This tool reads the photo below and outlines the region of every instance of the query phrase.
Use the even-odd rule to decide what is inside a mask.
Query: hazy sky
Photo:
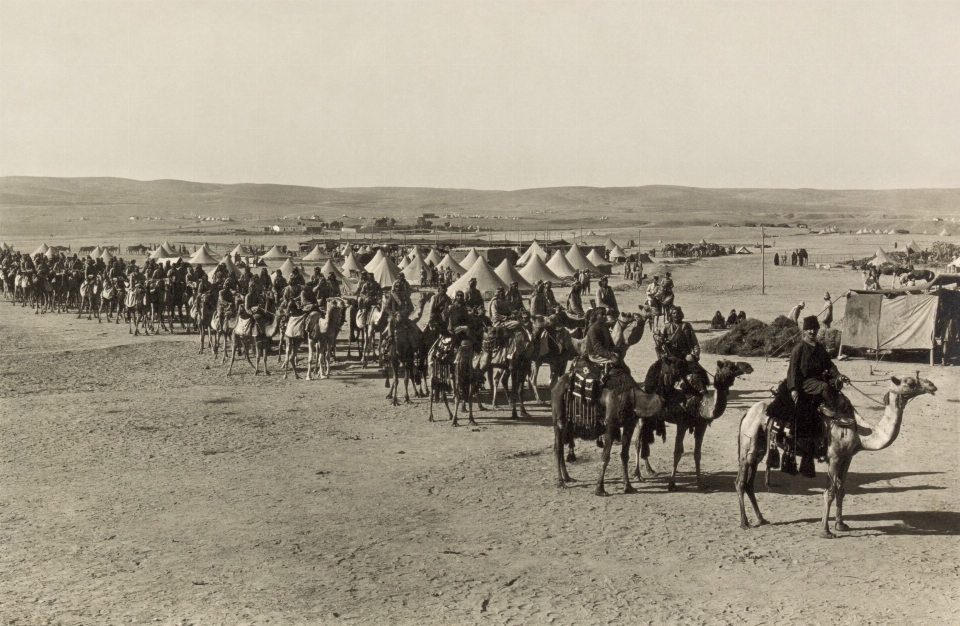
[[[562,185],[619,186],[654,184],[730,187],[874,188],[960,186],[960,1],[628,1],[342,1],[0,0],[0,175],[115,176],[143,179],[174,178],[200,181],[284,183],[317,186],[426,186],[510,189]]]

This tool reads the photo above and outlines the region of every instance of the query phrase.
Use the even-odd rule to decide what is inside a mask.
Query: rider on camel
[[[663,362],[666,357],[670,357],[671,364],[675,369],[674,374],[689,385],[688,391],[698,397],[702,397],[706,390],[707,378],[705,370],[699,365],[700,347],[695,332],[690,324],[683,321],[684,315],[681,307],[674,307],[671,311],[671,321],[664,326],[662,333],[655,333],[655,344],[659,358],[649,368],[644,385],[646,393],[664,393],[668,391],[660,385]]]
[[[584,354],[591,362],[604,365],[615,365],[620,363],[620,355],[613,341],[610,329],[616,321],[616,313],[608,308],[601,308],[602,314],[596,315],[593,322],[587,331],[584,349]]]
[[[524,308],[522,295],[520,293],[517,281],[512,281],[506,294],[506,300],[512,314],[520,311]]]
[[[218,324],[217,325],[218,328],[223,328],[225,323],[226,318],[229,312],[235,306],[235,297],[231,289],[231,288],[225,286],[219,292],[216,310]]]
[[[598,306],[605,306],[616,314],[619,310],[614,292],[608,285],[608,278],[604,276],[598,280],[597,301]]]
[[[510,331],[514,330],[520,326],[520,322],[514,318],[513,314],[507,301],[505,291],[503,287],[498,287],[490,304],[489,309],[489,316],[494,328]]]
[[[545,284],[541,281],[536,281],[534,288],[534,293],[531,298],[530,310],[531,316],[547,316],[551,314],[548,301],[545,292]]]
[[[446,292],[446,285],[441,281],[438,287],[431,310],[430,317],[431,323],[442,327],[448,315],[448,311],[453,302]]]
[[[477,282],[476,278],[470,278],[468,285],[468,289],[465,295],[465,304],[469,309],[482,311],[484,307],[483,298],[481,292],[476,288]]]

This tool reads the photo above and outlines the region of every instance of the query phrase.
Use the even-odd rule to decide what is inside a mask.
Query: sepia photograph
[[[905,625],[960,623],[960,118],[960,1],[947,0],[0,0],[0,625],[730,625]]]

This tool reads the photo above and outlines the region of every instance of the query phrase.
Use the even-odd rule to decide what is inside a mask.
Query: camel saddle
[[[585,357],[579,357],[571,363],[571,390],[574,396],[588,402],[599,402],[603,389],[608,389],[615,393],[619,393],[626,390],[633,384],[633,380],[627,367],[622,365],[616,366],[602,365],[591,361]]]

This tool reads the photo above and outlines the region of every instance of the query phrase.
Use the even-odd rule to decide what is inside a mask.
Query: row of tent
[[[858,235],[865,234],[882,234],[886,235],[891,234],[898,234],[895,230],[891,229],[886,230],[874,229],[860,229],[854,233]],[[944,228],[937,236],[945,237],[949,235],[948,231]],[[928,234],[925,230],[923,234]]]

